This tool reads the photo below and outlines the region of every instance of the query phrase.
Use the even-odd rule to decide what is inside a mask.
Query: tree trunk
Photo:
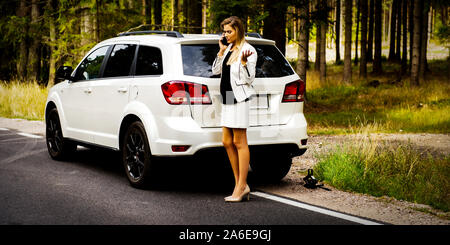
[[[396,20],[397,10],[398,0],[393,0],[391,11],[390,30],[390,37],[389,54],[388,61],[395,61],[395,47],[396,41],[395,43],[396,31]]]
[[[447,23],[448,21],[448,8],[441,8],[441,22],[444,24],[449,24]]]
[[[358,63],[358,43],[359,37],[358,39],[359,33],[359,27],[360,17],[359,19],[360,13],[360,0],[357,0],[356,3],[357,7],[356,26],[356,31],[355,48],[355,57],[354,62],[356,66]]]
[[[339,63],[340,59],[340,25],[341,7],[341,2],[340,0],[336,0],[336,22],[335,26],[336,38],[336,63]]]
[[[365,78],[367,77],[367,55],[366,48],[367,34],[367,30],[368,8],[367,1],[363,0],[362,0],[360,8],[361,8],[361,52],[360,71],[359,76]]]
[[[414,34],[413,36],[414,30],[414,1],[409,1],[410,5],[409,12],[409,28],[410,38],[409,59],[410,60],[409,65],[409,70],[411,71],[412,66],[413,48],[413,40]]]
[[[390,10],[388,9],[384,10],[382,10],[382,16],[384,16],[385,17],[381,19],[383,20],[382,26],[384,30],[384,32],[382,34],[382,39],[384,36],[384,41],[387,41],[389,37],[389,30],[390,30],[389,26],[390,14]],[[386,0],[382,0],[382,7],[385,4]]]
[[[402,5],[403,5],[402,8],[403,9],[402,14],[402,20],[403,30],[402,35],[403,33],[402,43],[403,45],[402,50],[401,69],[401,73],[402,75],[406,74],[407,70],[407,1],[405,0],[403,0]]]
[[[100,12],[99,3],[100,5],[100,0],[95,0],[96,11],[95,20],[95,24],[94,39],[97,43],[101,40],[100,35]],[[133,4],[131,0],[130,2],[130,6],[134,7],[134,2]]]
[[[367,55],[367,60],[368,62],[372,62],[373,60],[373,38],[374,20],[374,0],[370,0],[369,9],[369,29],[368,36]]]
[[[411,61],[411,76],[410,81],[411,85],[418,86],[420,85],[419,76],[420,58],[420,54],[421,36],[420,38],[421,30],[422,8],[422,0],[414,0],[414,19],[413,42],[413,49],[412,53],[413,53]]]
[[[86,4],[81,5],[80,10],[81,14],[80,23],[80,31],[81,37],[80,46],[84,46],[88,45],[93,42],[94,24],[94,22],[90,12],[90,8],[89,4],[85,3]],[[79,54],[82,55],[84,54]],[[80,59],[82,58],[81,56]]]
[[[189,0],[182,0],[182,9],[184,19],[184,23],[183,24],[185,28],[184,27],[184,32],[187,33],[191,32],[189,31],[191,30],[187,27],[191,26],[189,24],[190,15],[189,6]]]
[[[316,28],[316,42],[315,57],[314,70],[320,72],[320,57],[321,39],[321,25],[316,18],[315,22]],[[315,0],[313,4],[314,11],[319,12],[320,10],[320,1],[322,0]]]
[[[162,22],[162,0],[153,0],[154,6],[154,15],[155,25],[155,29],[160,30],[162,30],[162,26],[161,28]]]
[[[191,27],[195,27],[190,29],[190,33],[202,34],[202,29],[198,27],[202,27],[202,2],[199,0],[189,0],[189,5],[188,10],[189,14],[189,26]]]
[[[39,80],[40,62],[40,42],[41,44],[39,32],[40,26],[39,19],[40,15],[38,3],[38,0],[32,0],[31,11],[31,24],[30,28],[31,38],[32,39],[29,51],[28,61],[28,65],[29,69],[28,72],[28,76],[27,76],[29,80]]]
[[[344,61],[344,77],[343,79],[345,83],[351,83],[352,77],[351,57],[351,53],[352,23],[352,0],[345,0],[345,40]]]
[[[22,81],[26,79],[27,75],[27,71],[28,53],[28,48],[26,35],[21,35],[19,47],[19,55],[18,60],[16,65],[17,69],[17,78]],[[17,10],[16,13],[19,18],[25,18],[29,13],[29,7],[26,6],[26,0],[20,0],[20,2]],[[20,27],[20,32],[24,34],[28,33],[28,23],[23,26]]]
[[[401,30],[402,14],[401,16],[402,8],[402,0],[398,0],[397,5],[397,17],[396,36],[396,46],[395,59],[396,61],[400,61],[401,59],[400,60],[401,53],[400,55],[401,41]]]
[[[179,26],[179,18],[178,18],[180,10],[179,0],[173,0],[173,6],[172,17],[173,17],[172,21],[172,25],[175,26]],[[180,31],[177,27],[173,27],[173,30],[176,31]]]
[[[142,14],[144,17],[144,24],[148,25],[152,25],[152,13],[151,0],[142,0]]]
[[[316,44],[315,61],[315,69],[316,71],[320,71],[320,50],[322,46],[321,43],[322,42],[321,37],[321,31],[322,25],[319,23],[317,23],[316,26],[317,27],[316,32]]]
[[[428,18],[430,6],[430,3],[427,1],[423,3],[422,14],[422,22],[421,31],[420,38],[421,36],[420,53],[421,51],[420,56],[419,63],[420,61],[419,70],[419,74],[421,81],[425,80],[426,73],[427,69],[427,60],[428,28]]]
[[[374,6],[375,20],[375,34],[374,32],[375,38],[374,58],[373,65],[373,73],[376,74],[381,74],[382,72],[381,56],[382,40],[382,6],[381,1],[383,0],[375,0]]]
[[[285,55],[286,47],[286,35],[285,31],[286,27],[286,17],[287,5],[279,2],[275,0],[264,0],[264,6],[265,10],[269,12],[268,16],[264,21],[264,28],[263,32],[264,34],[264,38],[270,39],[275,41],[276,45],[283,55]]]
[[[324,84],[325,83],[326,75],[326,37],[327,25],[326,21],[322,21],[320,25],[321,25],[320,32],[320,41],[321,39],[320,46],[320,80],[321,84]],[[326,0],[322,0],[323,6],[326,6]]]
[[[49,77],[47,86],[49,87],[49,88],[53,86],[55,78],[56,66],[56,58],[54,54],[55,50],[56,38],[56,32],[55,19],[53,16],[54,12],[54,8],[53,7],[54,1],[52,0],[48,0],[47,3],[47,8],[51,16],[47,16],[48,20],[49,28],[49,36],[50,42],[49,49],[50,47],[49,73]]]
[[[207,4],[207,0],[202,0],[202,32],[200,33],[205,34],[207,34],[207,29],[206,31],[207,23],[207,11],[208,7]]]
[[[303,7],[302,5],[299,10],[300,12],[300,22],[299,39],[298,54],[299,60],[297,64],[297,69],[298,74],[302,80],[306,83],[306,76],[308,60],[308,54],[309,48],[308,50],[309,40],[309,0],[305,0]]]

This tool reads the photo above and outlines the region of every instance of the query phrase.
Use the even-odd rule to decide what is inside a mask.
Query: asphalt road
[[[54,161],[48,155],[44,137],[36,138],[20,135],[18,131],[2,129],[0,135],[0,225],[174,225],[340,225],[359,224],[347,220],[276,201],[254,194],[250,195],[250,202],[234,203],[225,203],[223,198],[230,194],[233,187],[230,178],[232,173],[219,168],[210,168],[214,162],[195,163],[176,160],[166,163],[160,170],[157,188],[146,190],[133,189],[128,183],[117,153],[112,151],[88,149],[79,147],[72,160],[63,162]]]

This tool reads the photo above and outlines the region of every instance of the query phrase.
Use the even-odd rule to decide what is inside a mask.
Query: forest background
[[[0,80],[37,81],[42,84],[53,83],[55,70],[59,66],[65,64],[75,66],[89,49],[99,42],[129,30],[174,30],[183,33],[220,33],[220,21],[229,16],[234,15],[241,17],[244,21],[247,32],[258,32],[265,38],[275,40],[280,51],[286,55],[286,45],[293,42],[297,48],[297,59],[292,59],[300,76],[305,80],[310,59],[314,56],[315,68],[319,73],[321,82],[326,80],[326,57],[330,55],[326,47],[334,49],[333,56],[336,64],[341,64],[342,50],[344,69],[342,80],[348,83],[352,81],[351,62],[352,58],[355,66],[359,63],[359,76],[367,77],[367,63],[373,62],[372,73],[383,74],[382,62],[398,62],[401,66],[401,74],[409,74],[414,84],[419,85],[419,79],[423,79],[427,72],[427,48],[431,40],[435,40],[449,51],[449,0],[288,0],[284,1],[264,0],[107,0],[9,0],[0,2],[0,51],[1,57]],[[382,56],[383,41],[388,42],[389,52],[387,59]],[[315,42],[315,54],[309,55],[309,45]]]

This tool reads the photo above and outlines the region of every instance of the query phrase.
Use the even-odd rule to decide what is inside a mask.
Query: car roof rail
[[[261,35],[259,33],[253,32],[251,33],[245,33],[246,36],[251,37],[258,38],[262,39]]]
[[[262,39],[262,37],[259,33],[253,32],[249,33],[245,33],[245,36],[251,37],[258,38]],[[219,33],[215,33],[218,35],[222,35],[222,32],[217,32]]]
[[[150,30],[146,31],[136,31],[119,33],[118,36],[125,36],[143,34],[165,34],[170,37],[183,38],[184,36],[180,33],[177,31],[163,31],[153,30]]]

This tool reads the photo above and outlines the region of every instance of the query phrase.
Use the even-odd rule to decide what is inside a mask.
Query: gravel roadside
[[[310,136],[308,140],[308,151],[302,156],[293,158],[293,164],[289,173],[280,183],[268,185],[259,185],[255,187],[263,191],[298,200],[307,203],[323,207],[345,213],[359,216],[397,225],[450,225],[450,214],[436,210],[427,205],[418,204],[399,200],[389,197],[375,197],[363,194],[346,192],[327,186],[331,191],[319,188],[317,189],[308,189],[304,187],[303,175],[298,172],[305,172],[316,164],[317,160],[314,156],[314,152],[325,151],[336,144],[340,144],[351,139],[351,136]],[[393,143],[412,143],[413,145],[422,149],[426,149],[433,153],[439,154],[448,155],[450,151],[450,135],[444,134],[377,134],[378,137]],[[0,117],[0,128],[6,128],[43,136],[45,135],[45,123],[41,121],[29,121],[21,119],[9,119]]]

